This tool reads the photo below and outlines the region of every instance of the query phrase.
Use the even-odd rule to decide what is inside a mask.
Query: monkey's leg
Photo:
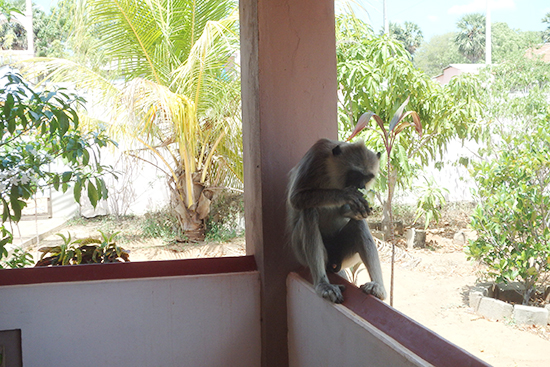
[[[365,220],[351,220],[342,231],[341,235],[349,240],[354,241],[354,245],[355,249],[360,256],[368,271],[371,281],[359,287],[366,293],[371,294],[382,300],[386,298],[386,291],[384,286],[381,267],[378,252],[373,238],[368,227]]]
[[[327,256],[322,237],[319,228],[319,221],[317,209],[307,209],[302,211],[297,227],[294,231],[299,234],[301,238],[292,240],[298,240],[301,244],[300,252],[304,261],[310,269],[313,279],[314,287],[317,293],[322,297],[335,303],[339,303],[343,302],[341,286],[330,284],[326,272],[326,262]]]

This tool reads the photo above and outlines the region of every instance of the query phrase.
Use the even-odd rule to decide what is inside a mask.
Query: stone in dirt
[[[523,302],[523,295],[525,291],[525,287],[522,283],[514,282],[509,283],[500,283],[496,284],[494,292],[494,298],[507,302],[511,303],[522,304]]]
[[[490,319],[500,320],[511,319],[514,307],[512,305],[502,301],[486,297],[481,298],[477,312],[479,314]]]
[[[405,231],[405,235],[408,249],[417,248],[425,248],[426,246],[426,232],[422,230],[417,230],[414,228],[410,228]]]
[[[515,305],[513,313],[514,319],[517,324],[539,325],[543,326],[547,325],[548,321],[548,310],[545,308],[528,306],[520,305]]]
[[[458,231],[453,237],[453,243],[459,245],[464,245],[467,243],[467,239],[466,236],[463,231]]]
[[[469,293],[469,306],[476,312],[478,311],[480,302],[483,297],[483,293],[477,290],[471,290]]]

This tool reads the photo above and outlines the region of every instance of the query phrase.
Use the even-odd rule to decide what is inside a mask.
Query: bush
[[[244,213],[244,207],[243,194],[238,194],[227,193],[219,195],[215,198],[212,204],[210,214],[206,223],[206,239],[213,241],[220,241],[222,242],[241,235],[243,231],[241,220]]]
[[[129,252],[115,244],[114,238],[119,233],[109,234],[100,231],[102,239],[97,239],[90,237],[83,239],[72,240],[71,235],[65,236],[59,233],[57,235],[61,237],[64,243],[58,246],[46,247],[38,249],[42,254],[39,261],[35,265],[36,267],[86,264],[103,263],[126,262],[130,261],[129,256]]]
[[[146,212],[142,225],[142,234],[148,238],[160,238],[167,243],[179,242],[183,242],[187,241],[187,237],[181,227],[177,217],[169,207],[165,208],[155,212]]]
[[[28,200],[40,190],[50,187],[65,192],[71,187],[76,202],[80,202],[81,195],[87,192],[87,196],[93,206],[100,200],[109,197],[103,176],[113,173],[111,167],[100,165],[100,148],[113,143],[99,127],[96,131],[84,131],[80,126],[78,111],[86,101],[77,95],[61,89],[51,91],[35,89],[18,74],[8,73],[0,78],[0,149],[0,203],[2,212],[0,226],[0,259],[8,256],[6,245],[12,242],[13,236],[5,225],[8,222],[18,222]]]
[[[478,187],[477,196],[478,204],[472,216],[471,225],[478,233],[478,239],[471,242],[466,251],[470,258],[479,260],[488,266],[488,275],[498,282],[507,282],[518,281],[523,283],[526,289],[523,304],[527,304],[536,284],[545,282],[547,278],[540,276],[550,271],[550,134],[541,126],[537,131],[503,139],[504,143],[495,160],[474,164],[472,172]]]

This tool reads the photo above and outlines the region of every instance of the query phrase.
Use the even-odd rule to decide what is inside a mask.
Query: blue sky
[[[477,12],[485,14],[486,6],[486,0],[386,0],[389,21],[399,23],[411,21],[419,25],[427,42],[433,36],[457,30],[456,25],[457,21],[465,14]],[[541,21],[544,15],[550,11],[550,0],[489,0],[491,8],[491,22],[506,22],[511,28],[523,31],[541,31],[546,28]],[[381,30],[383,23],[383,0],[356,0],[368,13],[358,11],[358,15],[371,23],[375,31]]]
[[[478,12],[485,14],[486,0],[386,0],[389,21],[399,23],[410,21],[417,23],[423,32],[425,40],[428,41],[434,35],[443,34],[447,32],[456,31],[456,23],[464,14]],[[526,31],[541,31],[545,28],[541,21],[542,17],[550,11],[550,0],[489,0],[491,4],[491,22],[506,22],[511,28]],[[367,11],[358,10],[357,14],[362,18],[371,23],[375,31],[381,30],[383,23],[382,16],[383,0],[350,0],[359,4]],[[47,11],[51,4],[55,4],[58,0],[34,0],[35,3]]]

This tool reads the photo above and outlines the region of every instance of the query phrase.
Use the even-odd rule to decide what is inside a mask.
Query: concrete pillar
[[[285,235],[285,196],[288,172],[297,162],[309,147],[320,137],[337,138],[337,95],[334,14],[334,0],[241,0],[240,5],[243,125],[246,231],[247,253],[254,254],[261,274],[262,326],[262,366],[288,366],[286,303],[286,290],[285,279],[290,270],[296,269],[297,265],[290,253]]]

